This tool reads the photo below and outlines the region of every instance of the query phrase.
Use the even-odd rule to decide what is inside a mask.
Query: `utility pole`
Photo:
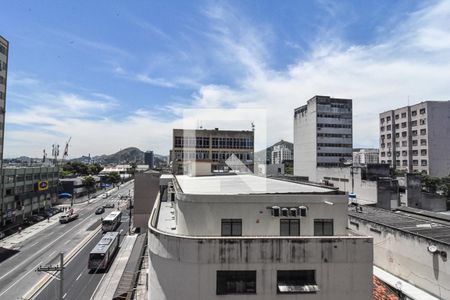
[[[131,199],[130,190],[128,191],[129,199],[129,234],[131,234],[131,225],[132,211],[131,209],[132,203]]]
[[[60,257],[60,265],[52,266],[53,265],[47,266],[43,266],[45,267],[40,266],[35,270],[38,272],[45,272],[49,274],[53,277],[55,276],[49,272],[60,272],[59,277],[55,278],[60,281],[59,295],[59,299],[61,300],[63,299],[64,291],[63,287],[64,269],[64,260],[62,251],[59,255]]]

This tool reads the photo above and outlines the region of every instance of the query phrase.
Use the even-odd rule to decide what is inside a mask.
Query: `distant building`
[[[344,99],[332,98],[328,96],[315,96],[306,102],[308,103],[294,110],[294,176],[307,176],[310,181],[318,181],[317,174],[317,168],[328,168],[339,167],[352,159],[352,99]]]
[[[282,144],[283,145],[276,145],[272,151],[271,156],[271,163],[274,164],[281,164],[286,161],[290,161],[294,158],[292,152],[286,145]]]
[[[416,209],[403,207],[394,211],[366,206],[360,211],[353,209],[349,212],[349,228],[358,234],[373,236],[374,258],[374,275],[387,284],[398,293],[400,299],[428,299],[433,300],[450,299],[450,262],[449,258],[450,252],[450,216],[439,213],[426,212]]]
[[[360,149],[354,149],[353,152],[353,165],[379,164],[379,153],[378,149],[362,148]]]
[[[58,167],[24,167],[22,168],[3,168],[1,177],[2,211],[0,215],[0,227],[9,224],[7,223],[21,224],[24,219],[34,213],[44,208],[51,207],[56,200],[58,191],[59,171]]]
[[[148,165],[150,169],[153,169],[155,165],[154,162],[154,155],[153,151],[146,151],[144,154],[144,164]]]
[[[190,161],[212,161],[212,171],[225,172],[230,169],[226,162],[229,159],[234,157],[239,160],[242,166],[253,172],[254,156],[254,131],[248,131],[220,130],[217,128],[213,130],[199,129],[200,130],[183,129],[173,129],[173,145],[171,155],[173,172],[176,174],[183,174],[183,164]]]
[[[418,172],[440,177],[449,176],[450,170],[450,101],[426,101],[410,106],[408,106],[384,112],[380,114],[380,157],[381,163],[388,163],[395,169],[410,172]]]
[[[161,183],[162,199],[157,199],[149,221],[148,248],[149,262],[148,299],[171,300],[194,299],[259,299],[264,300],[281,299],[322,299],[345,300],[350,299],[367,300],[372,299],[373,246],[371,237],[359,235],[349,235],[347,231],[348,222],[347,195],[327,187],[309,184],[301,184],[246,174],[191,177],[186,175],[176,176]]]

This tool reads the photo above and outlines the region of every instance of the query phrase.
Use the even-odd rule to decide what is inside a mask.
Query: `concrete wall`
[[[444,177],[450,175],[450,101],[433,101],[427,102],[428,116],[427,120],[428,126],[428,145],[429,175],[433,176]]]
[[[300,219],[300,235],[305,236],[314,236],[314,219],[334,219],[334,235],[345,235],[347,223],[347,197],[343,195],[235,195],[223,197],[215,195],[195,195],[197,202],[187,201],[176,201],[175,206],[177,226],[177,233],[182,235],[205,236],[221,236],[221,219],[229,219],[233,218],[242,219],[242,236],[276,235],[280,235],[280,219]],[[306,206],[308,209],[306,217],[273,217],[270,208],[275,205],[282,207],[293,207]],[[324,201],[334,202],[334,206],[324,203]]]
[[[303,113],[294,113],[294,175],[309,177],[310,182],[315,180],[315,172],[317,161],[317,147],[316,143],[317,137],[317,120],[315,103],[311,101],[307,105],[307,110]]]
[[[151,172],[147,173],[139,173],[135,174],[134,189],[134,223],[135,227],[140,228],[144,228],[147,226],[149,217],[151,213],[156,198],[159,192],[159,180],[160,174],[156,172]]]
[[[163,234],[150,227],[148,246],[150,260],[149,269],[149,299],[168,300],[207,299],[259,299],[263,300],[282,299],[320,299],[345,300],[350,299],[367,300],[372,299],[372,272],[373,246],[371,238],[364,237],[310,238],[242,238],[228,239],[224,238],[196,239],[187,239]],[[256,295],[216,295],[216,270],[256,270]],[[277,270],[301,270],[311,269],[316,271],[316,282],[320,290],[316,293],[289,294],[277,295]]]
[[[449,200],[445,197],[437,194],[427,193],[422,191],[422,184],[420,175],[408,173],[406,176],[406,190],[407,206],[409,207],[427,210],[432,211],[445,211],[449,208],[448,205]]]
[[[374,252],[374,264],[386,271],[395,275],[417,287],[426,291],[441,299],[450,299],[450,261],[437,254],[432,254],[426,249],[430,245],[436,245],[440,251],[445,251],[450,255],[450,246],[445,244],[438,243],[412,234],[351,216],[349,216],[349,228],[360,234],[373,236]]]

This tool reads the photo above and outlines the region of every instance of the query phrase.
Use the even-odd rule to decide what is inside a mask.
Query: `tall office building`
[[[378,164],[379,162],[379,150],[377,149],[365,148],[360,148],[358,149],[354,149],[353,152],[353,165],[361,165],[374,164]]]
[[[153,151],[146,151],[144,154],[144,164],[149,166],[150,169],[153,169],[154,167],[154,155]]]
[[[5,117],[6,91],[7,83],[8,52],[9,50],[9,42],[0,35],[0,178],[2,178],[3,170],[3,157],[4,139]],[[4,196],[1,192],[0,199],[0,216],[2,220],[6,214],[6,207],[4,204]],[[3,184],[1,179],[0,182],[0,192],[3,191]]]
[[[346,161],[352,160],[352,99],[344,99],[332,98],[328,96],[315,96],[306,102],[308,103],[294,110],[294,175],[308,177],[310,181],[318,181],[317,168],[341,167]]]
[[[171,154],[172,165],[174,173],[179,174],[183,173],[183,162],[194,161],[211,161],[213,171],[226,171],[228,168],[226,161],[233,155],[242,162],[243,166],[253,172],[254,156],[254,131],[248,131],[220,130],[217,128],[213,130],[199,129],[200,130],[183,129],[173,129],[173,146]]]
[[[408,106],[384,112],[380,114],[380,159],[381,163],[388,163],[395,169],[410,172],[418,172],[441,177],[450,175],[450,101],[426,101],[410,106]]]

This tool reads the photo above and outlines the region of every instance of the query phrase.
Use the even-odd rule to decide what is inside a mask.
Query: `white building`
[[[381,163],[387,163],[397,170],[404,170],[408,172],[419,172],[434,176],[442,177],[450,175],[450,101],[426,101],[410,106],[408,106],[384,112],[380,114],[380,157]]]
[[[332,189],[306,183],[302,184],[266,178],[246,174],[233,175],[190,177],[185,175],[176,176],[168,183],[168,188],[162,187],[162,202],[158,196],[149,223],[148,251],[149,255],[149,299],[167,300],[206,299],[330,299],[337,300],[352,299],[365,300],[372,299],[372,272],[373,248],[372,237],[347,235],[347,198],[345,194]]]
[[[343,163],[352,159],[352,100],[332,98],[328,96],[314,96],[312,99],[308,100],[307,104],[296,109],[294,113],[294,175],[308,177],[310,181],[320,181],[317,177],[317,168],[328,168],[341,167]]]
[[[271,163],[276,165],[277,164],[281,164],[285,161],[294,159],[293,158],[292,152],[285,144],[275,145],[271,155]]]
[[[366,149],[362,148],[360,149],[355,149],[353,152],[353,165],[361,165],[374,164],[378,164],[379,162],[379,153],[378,149]]]

